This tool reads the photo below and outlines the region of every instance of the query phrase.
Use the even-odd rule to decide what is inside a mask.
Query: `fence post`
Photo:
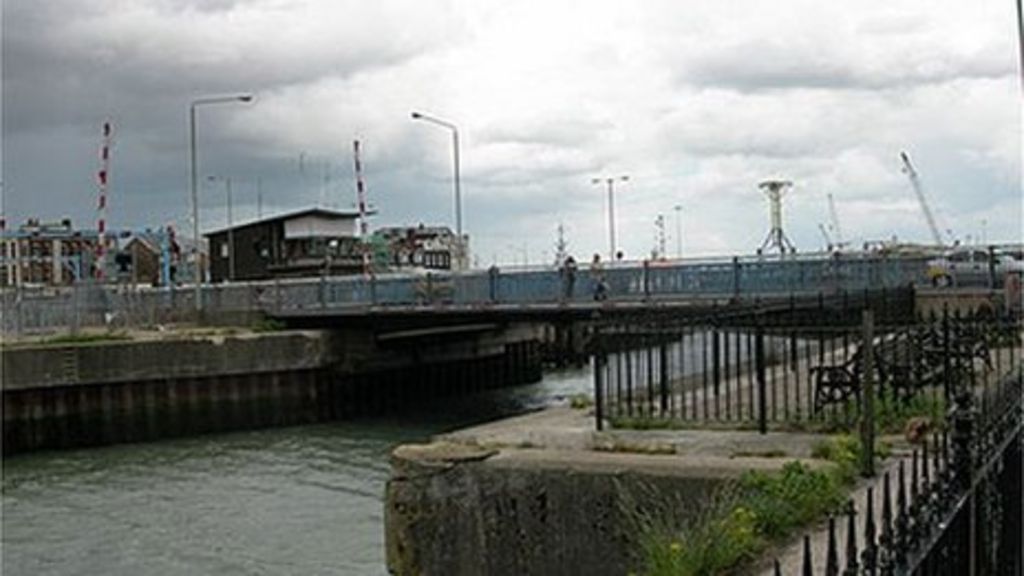
[[[649,300],[650,294],[650,265],[649,260],[645,259],[642,264],[642,277],[643,297],[645,302]]]
[[[492,265],[488,270],[488,276],[489,298],[491,303],[493,304],[497,302],[497,287],[499,271],[497,267]]]
[[[975,573],[976,561],[977,528],[976,523],[976,500],[973,495],[972,480],[974,464],[974,455],[975,417],[973,405],[973,391],[964,383],[960,383],[955,392],[951,435],[952,451],[953,485],[955,494],[968,494],[965,509],[968,516],[967,521],[968,566],[970,575]]]
[[[990,245],[988,248],[988,288],[991,290],[995,289],[996,285],[996,273],[995,250],[994,246]]]
[[[760,318],[758,318],[756,329],[755,344],[755,365],[758,389],[758,429],[761,434],[767,434],[767,399],[766,366],[764,344],[764,329]]]
[[[711,332],[712,338],[712,368],[714,392],[716,397],[719,395],[721,382],[720,361],[720,334],[716,326]]]
[[[862,448],[861,475],[865,477],[873,477],[875,473],[874,466],[874,396],[875,392],[874,371],[874,351],[873,347],[874,331],[874,315],[871,309],[867,307],[862,311],[862,344],[861,348],[863,365],[861,372],[863,376],[863,397],[860,427],[861,444]]]
[[[603,431],[604,405],[604,367],[607,361],[607,353],[599,339],[593,356],[594,360],[594,379],[595,387],[594,392],[595,404],[594,408],[596,431]],[[599,333],[594,336],[600,337]]]
[[[734,256],[732,260],[733,292],[734,299],[739,299],[740,295],[740,265],[738,256]]]
[[[952,372],[950,332],[948,304],[944,303],[943,307],[942,320],[943,369],[943,385],[944,399],[947,406],[950,404],[951,396],[952,380],[953,376]]]

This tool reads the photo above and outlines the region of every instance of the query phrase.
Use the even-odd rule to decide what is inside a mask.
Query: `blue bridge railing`
[[[863,254],[746,257],[610,263],[595,269],[584,263],[575,272],[555,267],[513,267],[455,272],[390,273],[373,276],[330,276],[210,285],[202,289],[202,309],[209,314],[266,312],[277,313],[307,309],[502,305],[517,306],[584,303],[596,300],[620,301],[661,300],[701,297],[731,297],[814,292],[832,293],[873,288],[928,284],[926,257],[891,256]],[[123,326],[148,325],[195,319],[194,291],[188,286],[141,288],[80,285],[62,289],[3,290],[3,332],[9,333],[89,326]]]

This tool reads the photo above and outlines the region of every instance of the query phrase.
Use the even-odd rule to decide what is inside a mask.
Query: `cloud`
[[[679,204],[687,254],[752,250],[767,231],[767,210],[756,183],[776,175],[796,182],[784,210],[789,234],[803,249],[821,245],[817,224],[827,218],[825,194],[832,193],[850,238],[928,236],[898,161],[899,150],[911,152],[937,212],[953,229],[976,230],[984,217],[991,238],[1020,239],[1020,111],[1013,7],[1007,4],[876,0],[839,6],[810,0],[713,2],[588,2],[585,11],[571,1],[488,2],[460,0],[438,2],[294,0],[101,0],[94,2],[11,0],[3,12],[3,207],[8,221],[72,216],[76,223],[93,223],[99,125],[109,115],[116,125],[110,221],[119,228],[188,221],[188,103],[198,95],[256,92],[255,104],[202,107],[198,119],[200,170],[236,178],[236,215],[255,215],[257,179],[262,183],[265,213],[315,204],[350,205],[354,200],[351,146],[359,138],[371,201],[381,210],[375,224],[452,223],[451,135],[441,128],[410,120],[409,111],[421,109],[458,125],[462,150],[464,220],[481,255],[508,258],[527,249],[535,256],[552,249],[558,222],[565,223],[575,253],[607,252],[607,201],[604,189],[590,184],[594,176],[629,173],[631,180],[616,192],[619,238],[628,255],[648,254],[654,241],[653,219]],[[200,193],[203,228],[223,224],[222,194],[206,187]],[[300,153],[311,163],[298,171]]]

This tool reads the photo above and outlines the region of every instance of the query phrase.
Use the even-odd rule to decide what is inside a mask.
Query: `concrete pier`
[[[636,567],[642,529],[656,522],[671,526],[700,513],[719,487],[750,470],[776,471],[792,459],[809,459],[816,436],[807,434],[693,431],[638,432],[634,431],[595,432],[587,411],[558,408],[444,435],[431,444],[400,446],[392,454],[392,476],[386,492],[385,522],[388,568],[394,574],[498,575],[627,574]],[[764,457],[757,454],[777,453],[780,446],[785,446],[785,457]],[[830,465],[816,460],[807,460],[814,466]]]

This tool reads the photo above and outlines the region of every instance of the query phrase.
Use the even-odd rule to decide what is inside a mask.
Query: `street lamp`
[[[226,188],[227,224],[228,259],[229,261],[227,278],[229,282],[234,281],[235,275],[235,245],[233,237],[232,200],[232,182],[231,177],[208,176],[208,181],[213,182],[219,180],[224,181]]]
[[[197,182],[198,167],[197,161],[196,118],[196,108],[203,105],[241,102],[246,103],[251,102],[254,97],[250,94],[199,98],[191,101],[189,111],[190,180],[190,193],[192,208],[193,240],[194,282],[194,291],[195,309],[198,314],[202,309],[202,295],[201,291],[202,273],[199,250],[200,243]]]
[[[460,151],[458,130],[456,126],[450,122],[418,112],[414,111],[411,114],[411,118],[415,120],[420,120],[440,126],[451,130],[453,147],[454,194],[456,229],[456,233],[459,240],[459,252],[458,257],[460,268],[462,267],[463,253],[464,251],[462,227],[462,215],[460,181]]]
[[[618,180],[624,182],[629,180],[629,175],[623,175],[616,177],[593,178],[591,183],[596,185],[603,182],[607,183],[608,197],[609,234],[610,250],[609,261],[614,261],[616,252],[614,206],[614,182]]]
[[[682,258],[682,237],[681,214],[682,206],[678,204],[674,206],[674,210],[676,214],[676,229],[677,251],[677,258]]]

